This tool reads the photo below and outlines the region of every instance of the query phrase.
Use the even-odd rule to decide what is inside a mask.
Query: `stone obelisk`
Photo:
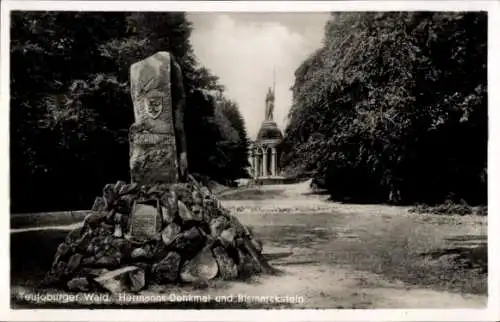
[[[133,101],[135,120],[129,131],[130,149],[130,162],[131,180],[140,184],[175,183],[179,180],[178,156],[172,98],[171,62],[172,58],[168,52],[159,52],[147,58],[132,65],[130,69],[131,97]]]

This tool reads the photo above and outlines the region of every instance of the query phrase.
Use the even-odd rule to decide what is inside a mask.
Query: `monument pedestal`
[[[296,183],[302,181],[297,179],[281,176],[275,176],[273,177],[261,177],[255,178],[252,180],[253,184],[260,185],[267,185],[286,184],[291,184]]]
[[[265,120],[262,124],[258,134],[257,139],[253,144],[250,151],[254,182],[258,184],[278,184],[284,181],[286,178],[279,176],[279,146],[282,141],[283,136],[276,123],[271,120]]]

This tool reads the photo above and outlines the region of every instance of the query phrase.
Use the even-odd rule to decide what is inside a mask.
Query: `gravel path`
[[[245,284],[235,284],[230,287],[233,292],[243,292],[255,294],[272,294],[280,291],[282,295],[303,295],[306,299],[305,303],[292,306],[299,308],[481,308],[486,306],[487,297],[483,295],[461,294],[408,285],[400,281],[388,280],[383,276],[365,271],[356,270],[351,267],[322,262],[302,264],[294,264],[303,252],[308,259],[312,248],[303,249],[290,247],[280,248],[266,247],[266,252],[292,252],[293,256],[273,262],[276,266],[284,269],[288,274],[281,277],[267,277],[250,286]],[[380,205],[364,205],[335,203],[328,201],[326,195],[314,195],[310,193],[309,181],[297,184],[264,186],[258,187],[263,191],[282,191],[282,195],[269,199],[251,201],[245,200],[225,200],[223,204],[238,214],[239,218],[246,224],[257,228],[272,225],[280,226],[284,225],[306,227],[313,225],[316,231],[334,232],[341,238],[358,238],[359,232],[379,229],[381,234],[386,228],[408,219],[414,222],[436,226],[444,222],[452,226],[444,229],[450,236],[461,235],[475,236],[486,234],[486,218],[482,217],[432,216],[411,214],[407,213],[408,207],[403,207]],[[325,213],[336,213],[342,223],[336,224],[334,220],[323,218]],[[326,253],[330,248],[323,249]]]

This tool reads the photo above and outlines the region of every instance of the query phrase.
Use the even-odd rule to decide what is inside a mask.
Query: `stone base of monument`
[[[59,246],[52,265],[43,282],[44,286],[58,287],[71,291],[139,292],[151,285],[181,283],[205,283],[209,280],[218,278],[228,280],[243,278],[262,273],[275,274],[280,272],[270,266],[262,256],[262,244],[253,237],[250,231],[223,207],[207,187],[198,184],[194,182],[165,185],[139,186],[122,182],[106,185],[103,190],[103,197],[97,197],[91,212],[85,219],[82,227],[71,231]]]
[[[279,185],[288,184],[293,184],[301,182],[306,180],[307,179],[299,178],[288,177],[278,176],[270,176],[268,177],[263,177],[255,178],[251,180],[251,183],[255,185],[272,185],[281,184]]]

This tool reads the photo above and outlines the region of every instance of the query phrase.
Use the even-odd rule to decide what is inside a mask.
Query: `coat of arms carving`
[[[158,95],[159,96],[155,95],[156,96],[150,96],[145,98],[145,102],[144,102],[146,114],[153,119],[154,119],[158,118],[163,110],[163,97]]]

